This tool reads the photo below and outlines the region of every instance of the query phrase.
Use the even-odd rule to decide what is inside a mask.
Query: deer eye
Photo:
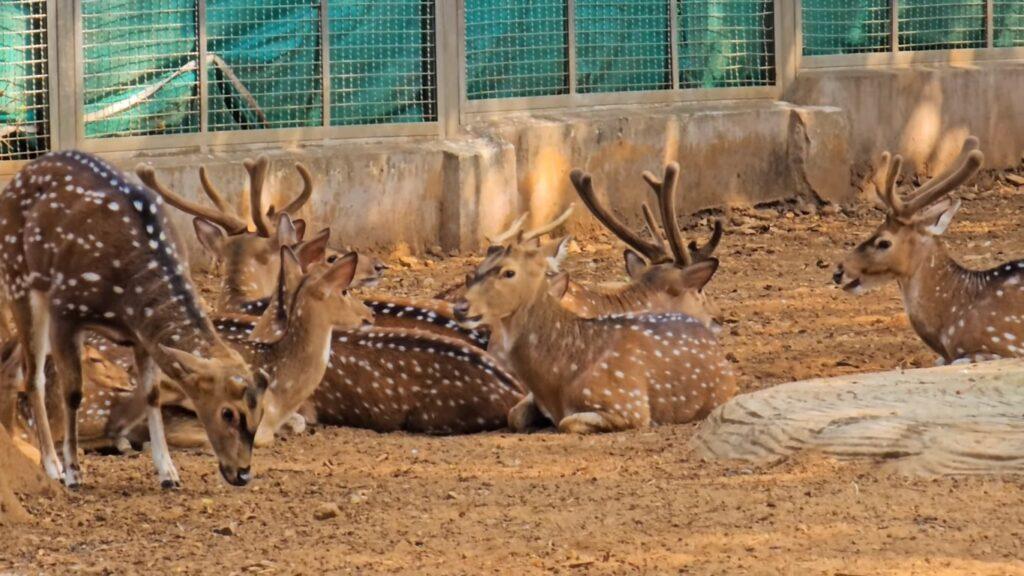
[[[331,255],[327,257],[327,262],[329,263],[333,263],[338,259],[338,255],[334,254]]]
[[[224,422],[229,425],[233,425],[236,421],[236,415],[233,409],[229,408],[223,408],[221,412],[221,417]]]
[[[502,277],[507,279],[508,278],[512,278],[515,276],[516,272],[513,270],[506,270],[501,273]]]
[[[882,239],[876,242],[876,248],[880,250],[886,250],[890,248],[892,244],[889,240]]]

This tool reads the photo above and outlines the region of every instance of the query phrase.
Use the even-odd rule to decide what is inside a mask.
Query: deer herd
[[[657,202],[641,205],[644,230],[630,228],[607,207],[591,175],[576,169],[568,177],[583,203],[598,221],[625,243],[626,284],[594,286],[574,281],[562,270],[572,238],[548,238],[568,220],[572,207],[542,227],[526,230],[526,213],[490,243],[484,258],[461,285],[434,299],[415,300],[368,293],[388,267],[371,255],[330,251],[331,230],[310,233],[298,214],[314,192],[314,177],[299,163],[303,189],[281,209],[263,207],[269,164],[266,156],[247,162],[249,215],[238,215],[202,167],[199,183],[212,206],[190,201],[162,183],[153,168],[141,165],[132,179],[91,154],[54,152],[25,165],[0,195],[3,288],[16,334],[0,347],[0,423],[34,441],[45,473],[72,488],[81,482],[80,446],[119,448],[149,442],[160,485],[170,488],[181,482],[169,448],[194,442],[211,446],[224,479],[235,486],[249,483],[253,448],[314,424],[433,434],[460,434],[507,428],[517,432],[552,426],[569,433],[609,432],[699,420],[737,393],[735,371],[716,335],[718,313],[704,290],[720,265],[714,254],[724,230],[717,221],[707,243],[686,242],[675,215],[680,166],[670,162],[661,176],[642,174]],[[833,280],[855,294],[894,278],[915,331],[947,363],[1024,355],[1024,260],[985,271],[966,270],[948,255],[940,238],[961,204],[949,195],[978,171],[984,161],[976,140],[969,137],[955,167],[913,191],[898,191],[902,160],[885,153],[878,202],[887,214],[883,224],[843,260]],[[202,301],[168,215],[169,206],[192,216],[196,238],[215,263],[220,284],[213,310]]]

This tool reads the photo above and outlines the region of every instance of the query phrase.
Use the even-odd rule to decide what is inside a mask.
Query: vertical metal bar
[[[890,0],[890,23],[891,45],[891,53],[897,53],[900,51],[899,40],[899,29],[898,0]]]
[[[464,5],[463,1],[441,0],[435,3],[434,24],[435,28],[436,92],[439,130],[442,137],[449,138],[458,134],[461,125],[460,96],[462,89],[460,82],[459,49],[458,44],[461,38],[457,21]]]
[[[566,8],[567,28],[567,48],[569,83],[568,81],[569,94],[575,95],[577,91],[577,62],[576,45],[575,22],[575,0],[567,0]]]
[[[61,84],[63,86],[70,85],[73,91],[72,96],[74,113],[68,122],[74,122],[73,135],[75,144],[71,147],[78,148],[85,139],[85,127],[83,118],[85,109],[84,84],[84,50],[81,0],[74,0],[71,26],[73,42],[71,43],[73,52],[70,69],[70,73],[66,74]],[[63,138],[71,137],[66,132]],[[70,76],[71,83],[67,82]]]
[[[321,56],[322,81],[323,127],[331,127],[331,86],[330,45],[329,0],[321,0],[320,5],[320,34]]]
[[[774,0],[773,5],[775,30],[774,31],[774,58],[776,70],[776,85],[783,91],[794,82],[797,73],[799,60],[802,48],[799,26],[800,12],[802,8],[801,0],[792,1],[788,0]]]
[[[985,25],[986,29],[986,47],[990,49],[994,47],[994,0],[986,0],[986,21]]]
[[[457,114],[459,118],[459,124],[461,125],[462,111],[466,109],[468,98],[467,63],[466,48],[467,37],[466,22],[466,13],[465,0],[456,0],[457,46],[457,51],[455,64],[458,68],[458,93],[459,93]]]
[[[60,9],[56,0],[46,0],[46,33],[47,51],[46,56],[48,115],[48,150],[62,150],[61,144],[62,124],[60,85],[61,85],[59,48],[58,38],[61,38],[59,27],[59,15]]]
[[[670,45],[671,85],[673,90],[679,89],[680,85],[679,55],[678,46],[679,37],[678,12],[679,0],[669,0],[669,21],[670,29],[669,33]]]
[[[209,92],[208,82],[207,35],[206,24],[207,20],[206,7],[206,0],[197,0],[198,64],[198,69],[200,122],[200,132],[205,134],[208,130]]]

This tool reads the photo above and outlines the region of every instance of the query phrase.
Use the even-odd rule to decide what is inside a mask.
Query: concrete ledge
[[[916,65],[906,68],[851,68],[802,71],[784,95],[786,100],[799,105],[836,107],[845,111],[850,121],[849,148],[858,173],[863,176],[882,150],[890,149],[903,155],[907,172],[932,175],[946,167],[955,157],[968,133],[978,136],[989,168],[1007,168],[1020,165],[1024,144],[1024,62],[1004,62],[980,62],[969,65]]]

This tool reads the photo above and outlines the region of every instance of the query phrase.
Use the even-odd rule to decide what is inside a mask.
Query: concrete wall
[[[316,227],[331,226],[335,245],[387,252],[399,246],[416,253],[432,248],[474,250],[524,210],[530,210],[533,223],[548,219],[576,198],[567,176],[574,166],[590,171],[611,205],[629,221],[638,222],[639,205],[650,193],[640,177],[642,170],[660,172],[665,161],[676,160],[682,167],[680,209],[688,212],[725,204],[747,204],[797,197],[810,201],[846,201],[853,198],[873,159],[885,148],[897,150],[907,158],[908,169],[930,172],[943,168],[970,132],[980,136],[990,167],[1016,166],[1024,149],[1024,63],[993,63],[968,66],[920,66],[904,69],[840,69],[802,72],[780,102],[748,101],[591,108],[569,111],[545,111],[464,118],[463,135],[454,139],[412,138],[375,141],[347,141],[307,145],[271,145],[244,151],[211,153],[188,150],[106,155],[112,162],[130,172],[140,160],[154,164],[161,179],[182,195],[202,202],[197,166],[206,164],[216,185],[244,212],[247,202],[243,158],[265,151],[273,161],[265,202],[281,206],[302,187],[293,162],[306,162],[317,181],[317,193],[302,214]],[[569,228],[582,233],[598,224],[580,207]],[[188,217],[175,214],[193,254],[201,254]]]
[[[1024,150],[1024,62],[979,62],[965,65],[918,65],[903,68],[843,69],[803,70],[783,97],[796,105],[832,106],[843,110],[850,120],[850,149],[856,174],[863,175],[884,149],[903,154],[907,171],[930,175],[945,168],[955,158],[965,137],[970,134],[978,136],[989,168],[1005,168],[1019,165]]]

